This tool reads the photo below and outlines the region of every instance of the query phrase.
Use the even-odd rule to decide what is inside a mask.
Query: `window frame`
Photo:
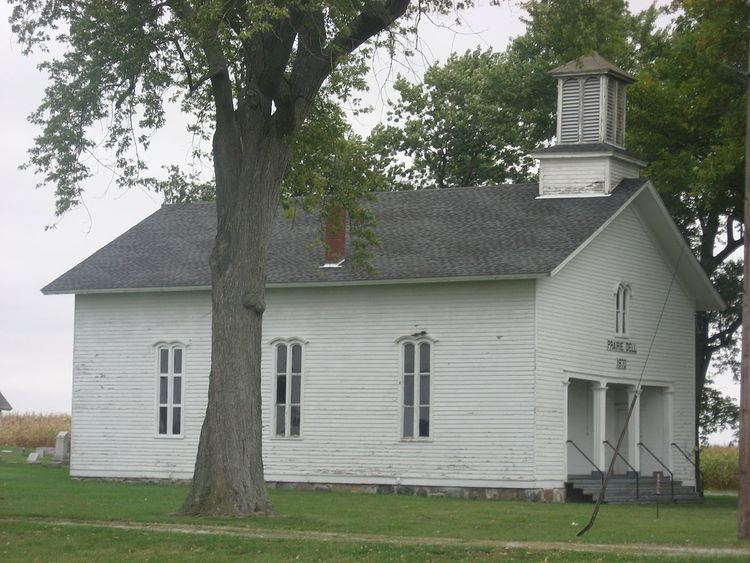
[[[304,417],[302,416],[304,409],[304,389],[306,377],[305,352],[307,341],[297,337],[290,338],[277,338],[271,341],[272,349],[271,367],[272,375],[272,391],[271,438],[282,440],[301,440],[303,436]],[[278,370],[278,349],[282,346],[286,347],[285,391],[284,416],[284,434],[278,434],[277,408],[281,405],[277,402],[278,384],[278,379],[281,374]],[[292,434],[291,421],[293,407],[298,407],[300,415],[299,434]],[[300,373],[293,372],[293,346],[300,346]],[[293,379],[296,375],[300,378],[299,393],[299,402],[292,402]]]
[[[632,301],[632,291],[630,285],[621,281],[616,286],[614,291],[615,301],[615,336],[622,338],[627,338],[629,334],[628,328],[630,325],[632,313],[631,309]]]
[[[395,340],[399,347],[399,401],[398,416],[399,440],[403,442],[430,442],[434,440],[433,414],[434,408],[433,394],[435,369],[434,368],[434,348],[437,340],[424,335],[416,336],[406,336]],[[429,372],[425,372],[429,377],[429,391],[427,407],[429,411],[428,420],[428,433],[425,437],[419,435],[419,411],[422,406],[421,399],[421,365],[420,348],[422,344],[429,344]],[[407,406],[405,402],[405,378],[407,374],[405,370],[405,352],[407,344],[412,344],[414,348],[414,370],[411,374],[414,378],[413,391],[414,401],[410,407],[414,409],[412,427],[412,436],[405,436],[404,411]]]
[[[154,344],[155,358],[155,386],[153,395],[155,402],[155,423],[154,434],[157,439],[181,439],[185,437],[185,398],[186,352],[187,346],[180,342],[162,342]],[[167,410],[166,433],[160,433],[160,412],[165,406]],[[174,355],[176,350],[181,350],[181,371],[175,375],[174,366]],[[161,378],[167,376],[167,402],[161,402]],[[166,373],[161,372],[161,356],[162,350],[168,350],[168,364]],[[180,403],[174,403],[175,377],[180,379]],[[174,433],[174,408],[179,408],[179,433]]]

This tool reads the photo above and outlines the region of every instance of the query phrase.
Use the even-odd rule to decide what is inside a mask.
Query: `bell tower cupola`
[[[549,74],[558,80],[556,145],[536,149],[531,155],[540,161],[540,197],[559,197],[604,196],[609,194],[623,178],[638,178],[641,169],[647,164],[626,151],[624,145],[624,137],[626,122],[626,86],[636,80],[632,76],[595,52],[590,55],[578,58],[552,70]]]

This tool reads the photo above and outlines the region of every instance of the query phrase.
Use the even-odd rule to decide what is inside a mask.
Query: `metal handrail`
[[[688,454],[682,450],[678,444],[672,442],[671,446],[675,447],[683,456],[695,469],[698,477],[698,483],[696,483],[696,489],[702,496],[703,492],[704,476],[702,471]]]
[[[615,449],[615,448],[608,440],[604,440],[603,443],[610,447],[613,451],[615,455],[621,459],[634,473],[636,478],[636,498],[639,499],[640,497],[639,471],[635,469],[621,453]]]
[[[670,481],[672,497],[673,503],[675,498],[674,487],[674,474],[654,453],[642,442],[638,442],[637,446],[644,448],[670,475],[671,479]]]
[[[572,440],[568,439],[565,443],[571,444],[594,468],[599,474],[603,484],[605,478],[604,474],[598,467]]]

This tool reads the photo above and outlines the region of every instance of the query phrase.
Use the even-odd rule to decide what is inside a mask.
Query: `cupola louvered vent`
[[[634,78],[596,54],[578,59],[555,69],[550,73],[558,77],[558,125],[557,136],[559,144],[588,143],[608,143],[624,148],[625,108],[625,93],[627,83],[632,82]]]
[[[620,146],[624,146],[625,115],[626,93],[626,89],[625,84],[619,83],[618,87],[616,115],[616,132],[615,143]]]
[[[583,142],[596,142],[600,141],[600,87],[601,81],[599,77],[588,77],[583,83],[583,97],[581,117],[582,121],[581,136],[580,140]]]
[[[564,143],[573,143],[578,141],[580,124],[579,123],[580,95],[580,83],[578,79],[570,79],[563,82],[562,87],[560,118],[560,140]]]
[[[558,93],[556,146],[544,146],[535,150],[531,155],[539,160],[539,198],[573,197],[607,197],[625,178],[638,178],[646,162],[625,150],[624,135],[626,124],[626,85],[635,81],[632,76],[594,52],[557,67],[549,73],[558,80]]]
[[[610,79],[608,81],[606,116],[607,114],[606,127],[606,140],[613,143],[615,142],[615,130],[617,98],[617,84]]]

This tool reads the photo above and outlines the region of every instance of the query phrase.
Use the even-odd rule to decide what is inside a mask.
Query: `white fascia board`
[[[138,293],[149,292],[153,293],[193,291],[211,290],[211,286],[177,286],[173,287],[158,287],[126,288],[92,289],[49,290],[40,292],[44,295],[57,295],[80,294],[101,294],[124,293]]]
[[[660,213],[664,219],[663,224],[668,231],[678,242],[682,254],[686,255],[687,259],[687,264],[691,272],[699,281],[708,298],[704,300],[699,310],[722,310],[726,309],[726,304],[714,286],[706,273],[679,230],[662,200],[651,181],[647,181],[646,186]]]
[[[550,273],[550,277],[554,276],[560,271],[582,251],[605,229],[634,201],[644,193],[648,193],[655,203],[661,217],[660,224],[664,226],[668,234],[680,247],[680,252],[686,256],[689,274],[699,280],[699,284],[709,299],[698,300],[699,295],[693,295],[696,300],[697,310],[722,310],[726,308],[725,303],[713,285],[680,232],[651,181],[647,180],[617,211]]]
[[[376,280],[330,281],[271,283],[266,285],[266,289],[289,288],[324,287],[359,286],[416,284],[470,282],[481,281],[504,281],[537,279],[549,277],[550,273],[533,273],[531,274],[521,274],[474,276],[439,277],[431,278],[396,279]],[[48,291],[41,292],[45,295],[85,294],[143,293],[148,292],[153,293],[187,291],[210,291],[212,286],[184,286],[178,287],[126,288],[100,289],[91,289]]]
[[[576,158],[592,158],[609,157],[614,158],[642,167],[646,167],[648,163],[637,158],[622,154],[614,149],[609,150],[582,152],[578,151],[547,153],[538,153],[534,152],[530,153],[530,157],[537,159],[564,159],[568,160]]]

